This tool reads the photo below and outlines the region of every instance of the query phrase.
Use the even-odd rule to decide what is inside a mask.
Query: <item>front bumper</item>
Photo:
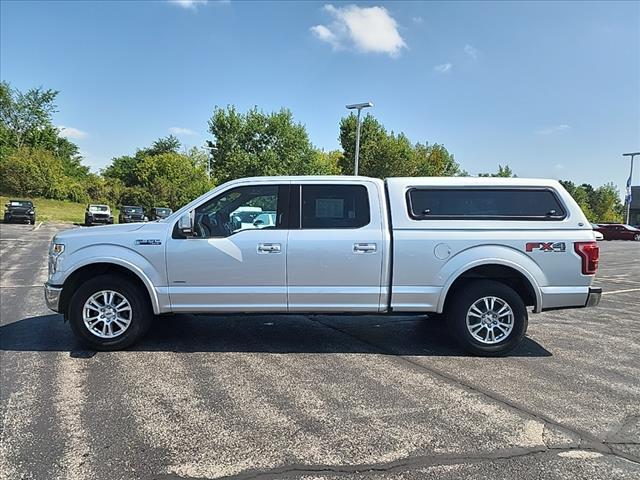
[[[62,291],[62,287],[51,285],[45,282],[44,287],[44,292],[46,304],[48,308],[56,312],[59,312],[59,304],[60,298]]]
[[[87,223],[96,224],[108,224],[113,222],[112,218],[106,217],[88,217],[87,219]]]
[[[35,214],[17,213],[11,213],[9,214],[5,214],[5,217],[9,220],[33,220]]]
[[[598,287],[590,287],[589,292],[585,306],[586,307],[590,307],[597,306],[599,303],[601,298],[602,292],[602,288]]]

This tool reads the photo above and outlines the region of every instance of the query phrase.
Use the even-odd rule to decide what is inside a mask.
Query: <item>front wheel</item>
[[[151,323],[152,311],[145,291],[138,286],[117,275],[101,275],[91,279],[79,287],[72,297],[69,306],[68,316],[73,333],[86,345],[96,350],[118,350],[126,348],[140,339],[147,331]]]
[[[469,283],[455,292],[448,310],[448,321],[453,334],[462,347],[471,353],[483,356],[495,356],[505,354],[517,346],[523,340],[528,324],[528,314],[523,301],[518,293],[508,286],[502,283],[490,280],[478,280]]]
[[[634,237],[635,242],[636,241],[640,241],[640,234],[636,234]]]

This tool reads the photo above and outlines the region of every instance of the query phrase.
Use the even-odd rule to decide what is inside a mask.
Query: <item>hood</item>
[[[99,237],[103,235],[108,236],[128,233],[141,229],[146,224],[138,224],[134,223],[132,224],[119,224],[99,226],[74,228],[58,233],[55,238],[59,241],[66,239],[85,237]]]

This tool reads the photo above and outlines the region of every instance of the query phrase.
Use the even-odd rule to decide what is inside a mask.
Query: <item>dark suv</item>
[[[144,216],[143,207],[141,206],[121,206],[118,218],[118,223],[126,223],[143,222],[148,219]]]
[[[154,207],[150,210],[149,215],[149,220],[153,221],[154,220],[158,220],[166,218],[173,213],[172,209],[163,207]]]
[[[14,221],[26,221],[33,225],[36,219],[36,213],[32,201],[26,200],[11,200],[5,205],[6,209],[4,213],[4,222],[7,223]]]

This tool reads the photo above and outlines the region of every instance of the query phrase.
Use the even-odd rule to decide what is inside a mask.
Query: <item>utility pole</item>
[[[360,137],[361,123],[360,119],[361,115],[361,109],[373,107],[373,103],[369,102],[346,105],[346,108],[352,110],[357,108],[357,120],[356,141],[355,160],[354,175],[358,176],[359,168],[359,155]]]
[[[626,206],[626,216],[625,223],[629,225],[630,215],[630,207],[632,198],[631,191],[632,176],[633,174],[634,158],[636,155],[640,156],[640,152],[634,152],[630,153],[624,153],[623,156],[627,156],[631,158],[630,167],[630,172],[628,180],[627,179],[625,200]]]

